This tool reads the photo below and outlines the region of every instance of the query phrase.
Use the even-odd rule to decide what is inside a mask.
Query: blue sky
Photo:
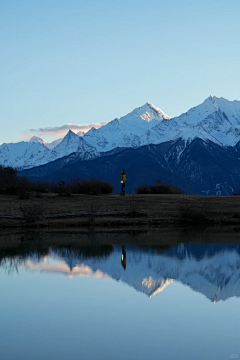
[[[60,127],[68,123],[77,124],[101,123],[122,116],[149,101],[171,116],[176,116],[201,102],[211,94],[224,97],[230,100],[240,99],[240,20],[240,0],[199,1],[179,0],[141,0],[89,1],[73,0],[0,0],[0,42],[1,46],[0,61],[0,120],[1,124],[0,143],[29,139],[30,129],[53,127]],[[47,141],[59,137],[56,131],[55,137],[42,135]]]

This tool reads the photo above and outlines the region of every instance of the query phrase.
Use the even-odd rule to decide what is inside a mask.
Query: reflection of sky
[[[73,277],[70,282],[68,277],[53,273],[31,271],[21,268],[18,273],[14,273],[10,276],[0,274],[0,281],[1,295],[0,299],[1,317],[0,338],[1,345],[0,358],[8,360],[77,359],[83,359],[106,360],[123,358],[129,360],[135,359],[142,360],[149,359],[212,360],[222,360],[229,359],[231,354],[240,354],[239,327],[240,322],[239,299],[234,298],[214,304],[202,295],[179,283],[175,282],[166,288],[161,294],[150,299],[121,282],[111,281],[105,278],[87,277]],[[62,266],[64,262],[46,258],[41,264],[51,266]]]
[[[29,273],[21,271],[19,275],[14,275],[10,278],[1,278],[1,288],[5,289],[1,304],[5,310],[1,312],[1,354],[4,359],[43,359],[47,355],[52,359],[105,359],[118,358],[123,350],[126,359],[148,359],[156,359],[169,357],[181,359],[186,359],[190,352],[193,359],[208,359],[207,354],[213,359],[227,359],[231,353],[237,353],[239,340],[238,329],[240,317],[238,312],[239,302],[235,299],[214,305],[200,295],[177,283],[167,288],[159,297],[155,297],[150,300],[123,284],[103,279],[88,278],[70,279],[52,274]]]

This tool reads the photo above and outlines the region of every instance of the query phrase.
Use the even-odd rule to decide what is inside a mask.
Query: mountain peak
[[[144,120],[148,122],[152,121],[153,119],[160,120],[160,121],[164,119],[170,119],[170,117],[164,113],[161,109],[148,102],[142,106],[135,109],[133,111],[122,118],[121,119],[131,116],[140,117]]]
[[[76,135],[76,133],[74,133],[70,128],[68,132],[66,135]]]
[[[225,102],[223,101],[228,102],[230,101],[228,100],[227,99],[223,97],[219,97],[212,95],[211,95],[204,101],[210,101],[208,100],[213,101],[222,101]]]
[[[30,140],[28,141],[29,143],[32,142],[37,142],[44,143],[45,141],[45,140],[37,136],[32,136]]]
[[[208,100],[212,100],[217,97],[213,95],[211,95],[206,99]]]
[[[148,106],[154,108],[155,106],[149,102],[147,102],[142,106]]]
[[[78,135],[74,132],[71,130],[70,129],[66,135],[65,135],[64,139],[67,139],[79,137],[79,135]]]

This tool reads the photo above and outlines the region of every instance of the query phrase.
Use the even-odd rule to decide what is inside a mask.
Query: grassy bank
[[[207,196],[172,194],[160,195],[128,195],[124,196],[114,195],[100,195],[96,196],[86,195],[72,195],[69,197],[52,194],[42,194],[32,193],[28,199],[20,200],[18,196],[10,195],[0,195],[0,228],[54,228],[77,227],[134,227],[155,226],[160,227],[172,225],[206,224],[210,225],[221,224],[231,224],[235,225],[240,224],[240,198],[237,196]]]

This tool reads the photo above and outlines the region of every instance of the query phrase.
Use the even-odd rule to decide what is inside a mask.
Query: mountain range
[[[212,194],[230,194],[240,186],[240,101],[230,101],[226,99],[210,96],[201,104],[191,109],[178,117],[171,118],[160,109],[148,103],[119,119],[115,119],[98,129],[92,128],[85,134],[76,134],[70,130],[61,142],[47,144],[41,138],[33,139],[29,142],[22,142],[14,144],[1,144],[0,149],[0,164],[13,166],[18,168],[21,174],[29,177],[34,180],[38,178],[45,179],[62,179],[67,180],[73,177],[101,177],[112,182],[116,188],[119,187],[119,174],[124,167],[127,174],[127,182],[126,191],[130,193],[139,185],[145,183],[152,183],[157,179],[177,185],[189,193]]]

